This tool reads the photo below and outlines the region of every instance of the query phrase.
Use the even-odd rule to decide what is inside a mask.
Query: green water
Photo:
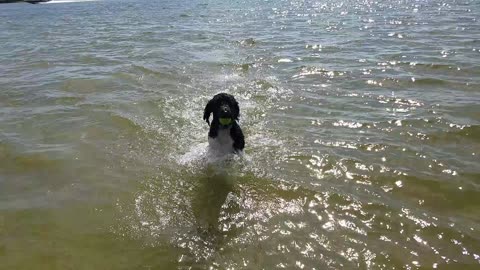
[[[452,269],[478,269],[480,261],[480,48],[480,1],[349,0],[341,1],[161,1],[57,1],[42,5],[10,4],[0,5],[0,269]],[[246,137],[245,158],[210,165],[205,160],[208,127],[202,119],[205,103],[217,92],[233,93],[241,104],[241,125]]]

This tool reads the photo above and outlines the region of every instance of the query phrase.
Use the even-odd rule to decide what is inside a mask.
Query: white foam
[[[177,160],[178,163],[182,165],[186,165],[198,162],[203,160],[207,157],[206,156],[208,145],[208,143],[201,143],[197,145],[195,145],[186,153],[180,156]]]
[[[180,165],[189,166],[197,166],[216,165],[220,165],[220,167],[227,162],[241,160],[248,161],[251,159],[242,151],[236,155],[233,151],[228,151],[225,149],[219,149],[217,143],[201,143],[191,147],[188,152],[180,156],[176,160]]]
[[[276,62],[281,63],[289,63],[293,62],[291,59],[287,58],[284,58],[280,59]]]

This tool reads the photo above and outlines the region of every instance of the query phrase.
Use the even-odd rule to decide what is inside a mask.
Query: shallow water
[[[455,268],[476,269],[480,261],[480,22],[480,2],[472,0],[448,1],[364,1],[356,0],[334,1],[136,1],[62,1],[67,3],[34,5],[8,4],[0,7],[0,269],[378,269]],[[241,105],[241,125],[246,136],[246,157],[209,165],[204,161],[208,127],[202,120],[203,106],[216,92],[234,93]]]

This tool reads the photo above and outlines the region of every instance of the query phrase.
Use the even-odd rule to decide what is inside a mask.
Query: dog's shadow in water
[[[239,211],[238,205],[227,202],[228,195],[234,191],[234,177],[230,176],[225,172],[219,172],[211,168],[206,171],[204,176],[198,179],[198,184],[192,202],[192,208],[196,223],[198,235],[206,242],[218,247],[222,245],[222,242],[234,231],[228,230],[224,231],[222,227],[222,223],[221,219],[225,221],[225,215],[230,215]]]

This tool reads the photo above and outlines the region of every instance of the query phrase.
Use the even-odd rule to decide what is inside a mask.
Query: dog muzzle
[[[232,124],[232,119],[230,118],[219,118],[219,123],[223,126],[228,126]]]

